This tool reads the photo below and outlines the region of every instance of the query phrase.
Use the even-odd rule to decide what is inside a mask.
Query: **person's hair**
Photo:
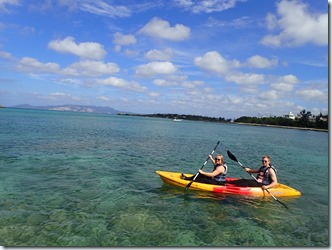
[[[224,163],[224,159],[222,155],[221,154],[217,154],[215,158],[218,156],[220,156],[221,160],[221,163]]]
[[[267,158],[270,162],[270,156],[266,155],[265,154],[262,158],[262,159]]]

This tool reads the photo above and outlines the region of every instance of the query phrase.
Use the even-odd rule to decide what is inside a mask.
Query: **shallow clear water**
[[[97,114],[11,109],[0,109],[0,245],[7,246],[291,246],[329,246],[328,144],[328,133],[276,128],[188,121],[174,122],[170,119],[118,116]],[[278,181],[302,191],[302,196],[298,198],[278,198],[291,208],[286,209],[270,197],[258,198],[216,195],[171,187],[163,183],[155,171],[159,170],[194,173],[201,167],[218,140],[222,141],[216,152],[223,154],[229,167],[229,176],[245,178],[250,178],[240,166],[227,157],[226,151],[230,150],[243,165],[255,168],[259,166],[262,154],[270,154],[273,164],[278,170]],[[211,170],[213,166],[209,162],[204,169]]]

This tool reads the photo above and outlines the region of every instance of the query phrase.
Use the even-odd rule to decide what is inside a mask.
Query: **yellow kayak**
[[[205,191],[217,193],[232,194],[255,196],[261,197],[270,195],[265,191],[258,187],[243,187],[237,186],[233,184],[227,184],[226,186],[220,185],[215,185],[197,182],[193,182],[190,187],[190,189],[195,190]],[[183,180],[181,177],[181,173],[175,172],[155,171],[160,177],[164,183],[185,188],[191,180]],[[269,189],[270,193],[276,197],[295,196],[300,196],[301,192],[295,189],[283,184],[278,183],[277,186]],[[240,178],[227,178],[226,181],[232,181]],[[191,174],[184,174],[188,176],[191,176]]]

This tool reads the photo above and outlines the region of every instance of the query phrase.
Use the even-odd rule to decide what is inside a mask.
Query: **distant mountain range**
[[[125,112],[119,111],[109,107],[105,107],[86,105],[57,105],[39,106],[35,106],[27,104],[24,104],[20,105],[12,106],[12,108],[29,109],[51,110],[61,111],[82,112],[101,113],[110,114],[127,113],[129,112]]]

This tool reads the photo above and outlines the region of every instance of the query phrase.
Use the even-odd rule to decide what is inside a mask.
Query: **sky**
[[[58,105],[71,104],[110,107],[120,111],[144,114],[167,113],[221,117],[232,119],[244,116],[282,116],[290,112],[297,114],[304,109],[315,115],[328,114],[328,2],[323,0],[282,0],[278,1],[268,0],[136,0],[0,0],[0,105],[9,107],[21,104],[40,105]]]

